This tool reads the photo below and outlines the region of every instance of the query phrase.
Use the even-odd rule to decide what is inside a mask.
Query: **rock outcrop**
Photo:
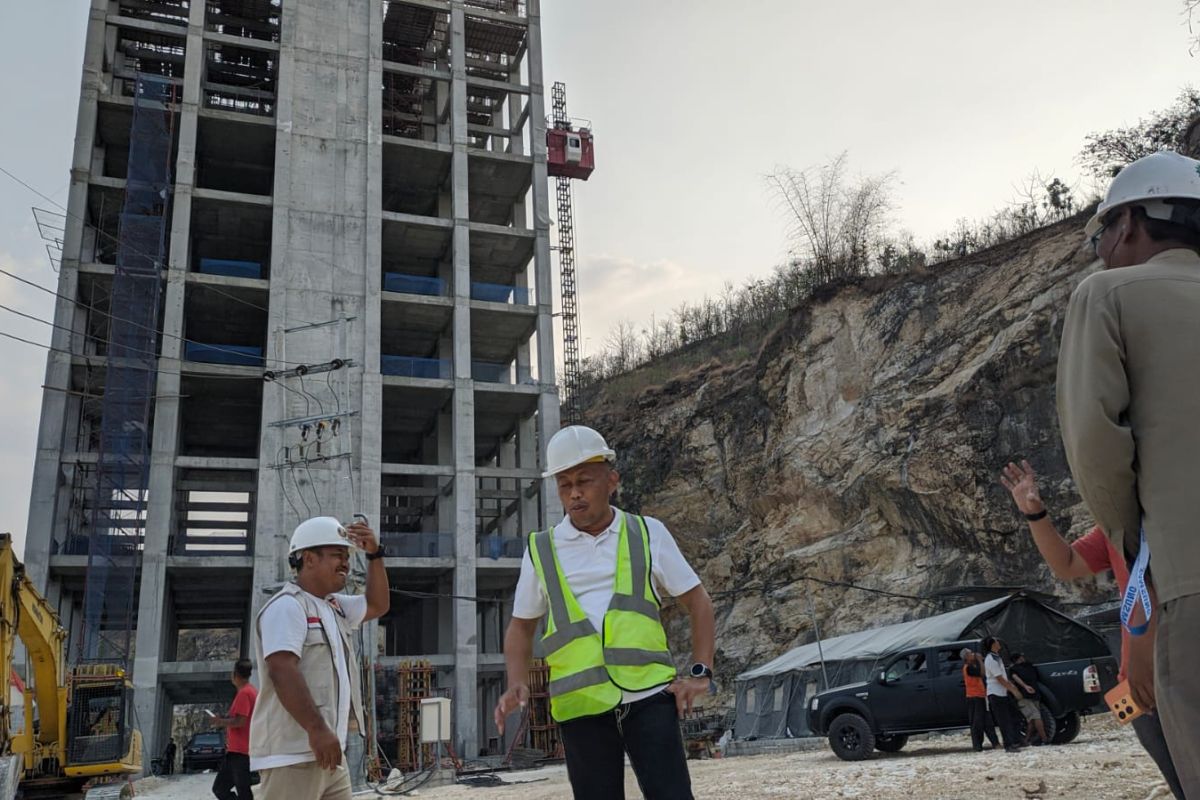
[[[1067,606],[1112,600],[1112,584],[1102,580],[1063,585],[1046,570],[997,475],[1005,461],[1026,457],[1039,469],[1044,496],[1060,529],[1077,535],[1089,527],[1089,518],[1072,484],[1059,437],[1055,406],[1055,373],[1063,315],[1072,289],[1091,268],[1078,217],[986,252],[905,276],[875,277],[820,293],[768,336],[756,358],[733,364],[713,363],[631,397],[604,391],[592,399],[585,419],[606,433],[622,457],[622,503],[666,521],[715,598],[718,616],[718,670],[727,677],[813,638],[814,616],[826,636],[930,614],[982,599],[971,587],[1021,586],[1055,595]],[[667,615],[676,642],[686,631],[678,608]]]

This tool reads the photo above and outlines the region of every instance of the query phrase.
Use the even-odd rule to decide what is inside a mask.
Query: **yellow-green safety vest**
[[[622,511],[613,595],[602,622],[603,633],[597,632],[574,596],[564,576],[553,540],[553,530],[531,533],[529,539],[530,559],[548,599],[549,611],[542,641],[550,671],[551,716],[558,722],[604,713],[620,705],[623,691],[640,691],[673,681],[676,673],[659,616],[660,603],[651,586],[649,537],[643,518]]]

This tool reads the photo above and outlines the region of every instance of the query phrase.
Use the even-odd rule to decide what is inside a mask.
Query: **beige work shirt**
[[[1137,552],[1140,520],[1151,551],[1151,568],[1160,603],[1200,592],[1200,256],[1188,249],[1173,249],[1159,253],[1142,265],[1105,270],[1086,277],[1072,294],[1064,325],[1057,377],[1058,414],[1067,457],[1079,491],[1097,521],[1117,547],[1131,557]]]

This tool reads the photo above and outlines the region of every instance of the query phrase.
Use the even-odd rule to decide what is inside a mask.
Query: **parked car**
[[[817,735],[828,736],[831,749],[843,760],[860,760],[869,757],[874,750],[893,753],[902,749],[911,735],[969,727],[960,652],[965,646],[978,651],[979,641],[953,642],[906,650],[887,659],[871,681],[838,687],[815,695],[810,701],[807,713],[809,728]],[[1053,744],[1067,744],[1079,734],[1081,716],[1104,711],[1103,693],[1116,684],[1117,662],[1111,655],[1037,664],[1043,721]]]
[[[208,768],[217,768],[225,755],[226,749],[224,734],[218,730],[193,733],[183,750],[182,772],[187,773],[195,772]]]

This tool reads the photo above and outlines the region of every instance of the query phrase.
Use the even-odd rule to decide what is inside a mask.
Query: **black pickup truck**
[[[978,652],[979,641],[969,640],[908,649],[885,660],[872,681],[847,685],[816,694],[810,699],[807,714],[809,728],[815,735],[828,736],[832,751],[845,761],[869,758],[873,751],[896,752],[904,746],[910,735],[967,728],[968,720],[960,651],[966,646]],[[1116,684],[1117,662],[1111,655],[1037,664],[1043,721],[1054,744],[1066,744],[1078,735],[1081,717],[1104,710],[1103,693]]]

